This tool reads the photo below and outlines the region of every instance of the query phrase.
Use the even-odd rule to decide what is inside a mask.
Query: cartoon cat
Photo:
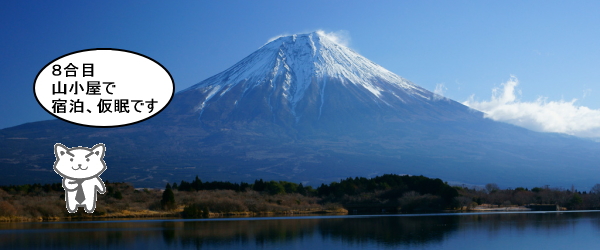
[[[105,152],[105,145],[101,143],[91,148],[81,147],[68,148],[62,144],[56,143],[54,149],[56,160],[54,164],[54,171],[58,174],[63,177],[62,185],[65,190],[65,195],[66,207],[69,213],[75,213],[78,207],[84,207],[87,213],[93,213],[96,206],[97,196],[96,191],[101,194],[104,194],[106,190],[104,183],[99,177],[106,169],[106,165],[103,159]]]

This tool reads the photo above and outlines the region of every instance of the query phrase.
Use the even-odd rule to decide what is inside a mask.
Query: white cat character
[[[66,207],[69,213],[75,213],[78,207],[84,207],[87,213],[93,213],[96,206],[97,196],[96,191],[103,195],[106,190],[104,183],[99,177],[106,169],[106,165],[103,159],[105,152],[105,145],[101,143],[95,145],[93,148],[79,147],[68,148],[62,144],[56,143],[54,149],[56,160],[54,164],[54,171],[58,174],[63,177],[62,185],[65,190],[65,195]]]

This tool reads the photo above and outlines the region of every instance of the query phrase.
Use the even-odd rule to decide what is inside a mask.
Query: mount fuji
[[[205,125],[215,127],[232,127],[243,129],[257,124],[257,129],[264,126],[264,122],[285,128],[286,134],[316,128],[345,131],[355,129],[361,129],[388,120],[404,121],[431,120],[463,120],[482,116],[482,114],[453,101],[446,99],[420,87],[372,62],[348,48],[333,42],[321,32],[281,37],[265,45],[230,68],[179,93],[170,113],[177,117],[182,113],[188,113]]]
[[[453,183],[481,185],[494,182],[506,187],[549,185],[553,186],[587,188],[597,183],[600,143],[559,134],[541,133],[484,118],[483,113],[433,93],[387,70],[350,49],[335,42],[322,32],[278,37],[224,71],[176,94],[167,108],[153,118],[137,124],[118,128],[95,128],[83,127],[56,120],[36,122],[0,130],[0,184],[54,182],[58,179],[51,166],[54,160],[53,145],[59,142],[68,146],[91,146],[103,142],[107,147],[105,159],[107,167],[102,179],[131,182],[138,187],[163,187],[164,183],[190,179],[197,175],[204,180],[251,181],[256,179],[293,181],[313,185],[355,176],[369,177],[389,173],[419,175],[444,179]]]

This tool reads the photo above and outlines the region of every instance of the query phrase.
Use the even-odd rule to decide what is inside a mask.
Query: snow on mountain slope
[[[130,182],[143,187],[161,187],[166,182],[188,180],[199,174],[203,180],[238,181],[252,182],[256,179],[293,181],[317,185],[350,177],[389,173],[423,175],[461,183],[485,184],[492,183],[508,186],[591,186],[597,183],[600,144],[563,135],[539,133],[484,118],[483,114],[454,101],[438,96],[388,71],[351,50],[332,41],[319,32],[279,38],[265,45],[227,70],[176,94],[166,109],[153,118],[131,126],[112,128],[89,128],[55,120],[25,124],[0,131],[0,183],[53,183],[57,175],[52,171],[40,171],[54,160],[52,148],[57,141],[67,145],[93,145],[101,141],[110,147],[111,172],[104,175],[111,180]]]
[[[218,100],[235,88],[241,88],[240,96],[235,97],[235,104],[250,91],[258,87],[266,87],[269,91],[269,101],[282,98],[288,107],[288,111],[298,119],[300,115],[298,108],[299,104],[307,95],[311,84],[316,84],[320,101],[320,110],[325,102],[324,98],[327,94],[327,83],[334,79],[338,83],[346,87],[350,85],[367,92],[370,100],[379,106],[383,105],[392,107],[396,103],[408,103],[416,99],[423,101],[431,101],[434,94],[387,70],[346,47],[335,43],[319,31],[307,34],[303,34],[281,37],[268,43],[230,68],[181,92],[183,93],[193,91],[197,93],[196,97],[199,101],[193,110],[202,114],[205,108]]]

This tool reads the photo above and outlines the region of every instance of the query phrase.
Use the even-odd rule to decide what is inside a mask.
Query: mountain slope
[[[325,124],[343,124],[342,128],[352,127],[354,123],[367,119],[381,119],[409,121],[426,119],[434,120],[480,119],[481,114],[451,100],[439,97],[372,62],[346,47],[334,43],[318,32],[308,34],[296,35],[279,38],[265,45],[230,68],[179,93],[167,113],[174,113],[176,117],[184,113],[192,114],[204,124],[215,127],[230,126],[233,122],[243,127],[257,120],[269,122],[284,126],[286,130],[304,129]]]
[[[101,177],[106,180],[131,182],[137,186],[162,187],[164,183],[190,179],[197,175],[204,180],[251,181],[258,178],[304,182],[312,186],[350,176],[371,176],[389,173],[423,175],[461,183],[480,184],[495,182],[504,186],[564,186],[590,187],[597,182],[600,143],[557,134],[539,133],[483,118],[483,114],[454,101],[436,95],[392,73],[345,47],[334,43],[320,32],[278,38],[224,71],[176,94],[170,105],[160,114],[142,123],[120,128],[91,128],[72,125],[59,120],[36,122],[0,130],[0,171],[0,184],[60,181],[60,177],[52,171],[53,145],[60,142],[68,146],[91,146],[101,142],[107,146],[106,155],[107,169]]]

